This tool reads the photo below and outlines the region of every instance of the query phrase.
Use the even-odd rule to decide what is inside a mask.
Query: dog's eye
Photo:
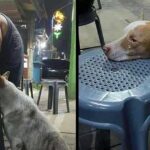
[[[138,41],[134,38],[130,39],[133,41],[131,42],[136,42]]]
[[[130,35],[129,38],[130,41],[133,42],[137,42],[137,39],[132,35]]]

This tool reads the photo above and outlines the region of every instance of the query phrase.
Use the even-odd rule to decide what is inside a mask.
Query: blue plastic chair
[[[101,49],[97,49],[86,52],[79,56],[79,122],[86,125],[97,128],[102,129],[109,129],[117,133],[122,142],[122,150],[148,150],[148,132],[150,121],[150,60],[135,60],[131,61],[119,62],[109,61],[106,57]]]

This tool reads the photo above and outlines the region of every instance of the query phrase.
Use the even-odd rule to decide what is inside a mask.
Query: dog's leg
[[[21,120],[22,116],[22,113],[21,112],[23,111],[17,110],[14,111],[6,115],[3,120],[4,124],[4,129],[6,136],[8,139],[10,143],[11,149],[14,150],[23,150],[24,145],[22,140],[23,139],[19,138],[23,136],[21,135],[20,130],[20,129],[18,125],[20,120]],[[20,137],[18,135],[19,135],[18,133],[19,131],[20,135]]]
[[[46,149],[51,150],[69,150],[69,148],[61,136],[60,138],[60,135],[58,134],[59,133],[53,132],[48,135],[50,136],[47,136],[47,139],[45,141],[47,140],[49,144],[48,143],[48,148]]]

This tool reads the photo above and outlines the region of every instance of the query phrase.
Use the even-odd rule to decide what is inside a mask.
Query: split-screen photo
[[[150,140],[149,136],[150,118],[150,0],[44,0],[0,0],[0,150],[104,150],[150,150]]]

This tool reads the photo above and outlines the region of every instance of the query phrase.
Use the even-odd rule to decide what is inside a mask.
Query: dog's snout
[[[106,46],[106,44],[103,48],[103,49],[106,54],[110,52],[111,51],[111,47],[110,46]]]

